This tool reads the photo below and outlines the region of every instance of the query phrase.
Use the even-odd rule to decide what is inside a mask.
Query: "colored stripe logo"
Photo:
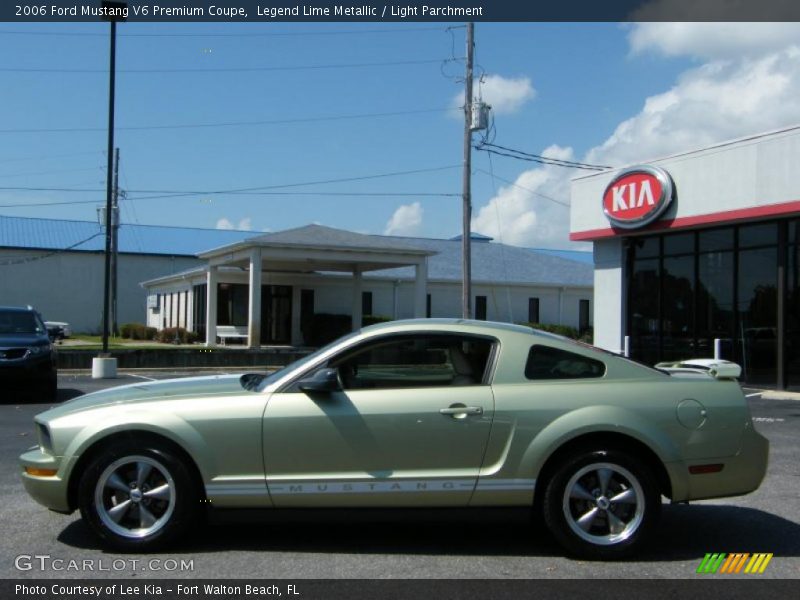
[[[697,569],[695,573],[702,574],[762,574],[773,557],[773,553],[733,553],[729,554],[721,553],[707,553]]]

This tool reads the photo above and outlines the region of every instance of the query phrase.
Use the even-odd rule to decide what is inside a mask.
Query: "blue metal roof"
[[[103,251],[105,247],[104,229],[96,222],[0,216],[0,247],[57,250]],[[153,254],[179,256],[193,256],[205,250],[233,243],[256,236],[258,232],[246,231],[125,224],[121,224],[119,231],[119,248],[121,253]]]
[[[544,251],[507,245],[493,242],[483,242],[471,244],[472,279],[476,282],[547,285],[593,287],[593,266],[591,261],[578,260],[565,256],[557,256]],[[403,237],[409,244],[417,248],[433,251],[437,253],[428,259],[428,276],[430,280],[448,281],[453,280],[460,281],[462,276],[461,241],[455,240]],[[413,268],[399,268],[390,270],[374,271],[364,276],[413,278]]]
[[[579,262],[594,266],[593,253],[589,251],[565,250],[553,249],[531,248],[534,252],[542,253],[557,257]]]
[[[578,286],[592,287],[593,283],[592,253],[574,251],[521,248],[493,242],[472,243],[472,275],[475,282],[488,282]],[[194,256],[205,251],[264,235],[259,232],[144,225],[121,224],[119,234],[120,252],[125,253],[183,256]],[[90,221],[73,221],[0,216],[0,247],[52,250],[104,251],[105,240],[102,229],[98,223]],[[461,280],[461,241],[455,240],[391,236],[368,235],[361,237],[373,239],[376,245],[383,246],[388,243],[436,252],[428,260],[430,280]],[[413,278],[413,268],[399,268],[374,272],[373,276],[384,277]],[[330,232],[353,233],[329,228]],[[273,236],[278,238],[286,232],[278,232]]]

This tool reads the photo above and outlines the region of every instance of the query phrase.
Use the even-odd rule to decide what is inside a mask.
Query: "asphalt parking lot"
[[[529,524],[525,512],[431,513],[410,515],[403,513],[359,513],[254,515],[255,521],[219,519],[198,529],[192,539],[166,553],[143,556],[104,553],[78,516],[51,513],[31,500],[22,489],[16,457],[35,442],[31,418],[48,405],[22,403],[7,397],[0,408],[0,578],[126,577],[153,578],[176,577],[211,578],[343,578],[697,578],[695,571],[706,552],[770,552],[775,554],[763,577],[800,578],[800,424],[800,400],[766,400],[755,394],[749,399],[756,426],[772,442],[769,472],[759,491],[748,496],[664,507],[661,524],[653,544],[639,558],[620,563],[596,563],[567,559],[547,534]],[[123,375],[117,380],[94,381],[86,375],[59,375],[59,402],[104,387],[179,376],[187,373],[149,372]],[[81,568],[66,571],[73,560]]]

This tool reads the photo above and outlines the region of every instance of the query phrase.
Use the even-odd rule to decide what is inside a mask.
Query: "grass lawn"
[[[109,336],[109,349],[113,350],[126,349],[160,349],[164,350],[194,348],[200,346],[193,344],[179,345],[162,343],[153,341],[141,340],[132,340],[119,337],[115,337]],[[66,340],[58,345],[58,351],[83,350],[96,350],[102,348],[102,336],[98,335],[76,334]]]

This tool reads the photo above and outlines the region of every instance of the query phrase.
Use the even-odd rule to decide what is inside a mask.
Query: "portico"
[[[247,344],[252,348],[262,345],[262,295],[264,274],[348,273],[351,277],[351,312],[353,330],[360,329],[362,322],[362,275],[368,272],[405,267],[415,267],[413,313],[415,317],[426,317],[427,279],[427,260],[435,252],[418,248],[402,240],[367,235],[316,225],[309,226],[258,236],[199,254],[199,258],[207,262],[206,273],[206,346],[214,346],[217,340],[219,280],[220,269],[236,268],[248,272]]]

